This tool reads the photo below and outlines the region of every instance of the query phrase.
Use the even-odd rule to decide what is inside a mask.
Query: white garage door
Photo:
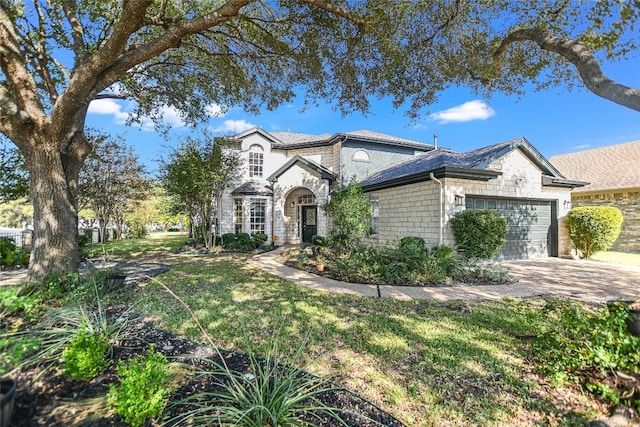
[[[489,209],[499,211],[507,222],[508,231],[505,243],[496,257],[498,259],[517,259],[538,258],[550,256],[557,256],[557,237],[556,214],[552,201],[525,199],[514,199],[486,197],[466,195],[466,207],[476,209]]]

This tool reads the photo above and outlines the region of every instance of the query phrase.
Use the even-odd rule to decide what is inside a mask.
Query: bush
[[[451,220],[454,234],[459,251],[467,257],[492,258],[495,256],[506,240],[507,228],[506,220],[501,216],[499,212],[491,210],[483,210],[467,209],[454,216]]]
[[[266,234],[262,233],[256,233],[253,238],[253,239],[256,244],[256,246],[259,246],[263,244],[268,240],[268,236]]]
[[[398,245],[399,250],[418,251],[424,251],[425,247],[425,241],[422,237],[408,236],[401,239]]]
[[[170,392],[168,379],[167,360],[161,353],[156,352],[152,344],[148,355],[130,360],[128,366],[121,360],[118,365],[117,372],[120,378],[120,385],[111,385],[107,396],[109,404],[125,421],[135,427],[141,426],[147,418],[156,418],[160,416],[167,401],[167,397]]]
[[[236,235],[233,233],[226,233],[221,236],[223,245],[226,248],[233,244],[234,243],[236,239]]]
[[[629,332],[627,322],[630,316],[628,307],[622,303],[613,303],[596,311],[568,301],[550,301],[543,310],[549,320],[548,331],[538,336],[533,344],[541,371],[551,377],[558,386],[570,380],[577,379],[589,389],[614,402],[618,401],[630,406],[640,406],[640,402],[631,401],[629,396],[625,397],[607,390],[606,384],[595,382],[593,372],[623,371],[636,372],[640,369],[640,338],[634,336]]]
[[[620,234],[623,221],[621,210],[615,207],[599,206],[586,206],[571,209],[567,215],[566,220],[567,231],[570,238],[577,250],[580,250],[582,258],[589,258],[596,252],[609,249],[613,244]]]
[[[12,239],[7,237],[0,237],[0,266],[13,267],[19,265],[25,266],[28,264],[29,256],[28,252],[22,249],[17,247]]]
[[[326,247],[328,243],[326,238],[322,236],[318,235],[314,235],[313,237],[312,235],[311,241],[312,245],[320,247]]]
[[[65,374],[74,379],[80,379],[89,380],[96,377],[100,373],[104,371],[108,365],[107,352],[110,346],[109,340],[100,334],[90,334],[85,331],[81,331],[78,335],[71,340],[69,344],[63,351],[62,356],[63,362],[62,366]]]

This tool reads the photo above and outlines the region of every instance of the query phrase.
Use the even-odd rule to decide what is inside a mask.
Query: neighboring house
[[[572,203],[573,207],[601,205],[621,208],[624,220],[621,234],[615,243],[612,249],[626,252],[640,252],[640,141],[599,148],[552,157],[550,160],[558,169],[574,178],[589,182],[589,185],[575,189],[572,193]]]
[[[346,185],[353,176],[360,181],[374,204],[372,243],[392,244],[406,236],[421,236],[431,247],[439,243],[455,245],[448,219],[466,207],[497,209],[506,216],[509,226],[508,240],[499,258],[527,258],[568,253],[568,243],[558,224],[570,207],[570,190],[585,183],[565,179],[524,137],[466,153],[457,153],[448,149],[368,131],[313,135],[279,132],[269,133],[256,127],[233,137],[241,142],[246,172],[242,183],[231,190],[223,202],[222,233],[237,232],[276,234],[279,244],[309,242],[313,235],[327,235],[329,223],[321,206],[329,200],[330,193]]]

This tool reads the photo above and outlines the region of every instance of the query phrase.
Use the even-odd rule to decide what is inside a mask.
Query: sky
[[[633,141],[640,140],[640,113],[601,98],[581,87],[575,87],[570,91],[565,87],[553,87],[543,92],[527,90],[521,98],[496,93],[489,99],[480,98],[465,87],[453,87],[441,93],[438,102],[421,111],[422,117],[415,121],[405,116],[402,108],[394,110],[389,99],[373,100],[371,111],[368,115],[356,113],[343,117],[330,103],[321,103],[316,107],[311,106],[304,112],[299,111],[305,100],[300,98],[273,111],[264,111],[257,115],[248,114],[240,109],[230,108],[225,115],[212,118],[206,126],[216,135],[232,135],[257,126],[268,132],[283,131],[312,134],[333,134],[364,129],[432,144],[434,134],[438,134],[438,145],[462,152],[523,136],[546,157]],[[164,120],[173,126],[166,139],[154,132],[151,122],[138,126],[126,126],[127,104],[119,101],[103,100],[91,102],[86,125],[114,134],[119,134],[129,143],[152,176],[157,170],[157,160],[167,153],[167,147],[176,147],[187,135],[198,135],[198,130],[185,126],[174,111],[167,108],[164,112]],[[603,71],[612,79],[633,88],[640,88],[640,57],[603,65]],[[217,107],[211,106],[212,114],[219,111]]]

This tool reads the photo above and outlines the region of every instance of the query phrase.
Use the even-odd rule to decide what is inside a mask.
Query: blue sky
[[[265,111],[259,115],[250,115],[239,109],[230,109],[224,116],[212,118],[207,125],[217,134],[229,136],[257,125],[267,131],[288,131],[313,134],[345,132],[366,129],[428,143],[433,143],[433,135],[437,133],[439,145],[458,151],[465,151],[524,136],[546,157],[626,142],[640,140],[640,113],[598,97],[585,89],[577,86],[571,92],[564,87],[556,87],[544,92],[527,91],[521,99],[497,93],[491,99],[481,99],[466,88],[451,88],[442,93],[438,102],[422,112],[424,117],[413,122],[404,115],[402,108],[394,112],[389,100],[373,101],[371,114],[365,116],[358,113],[343,117],[328,104],[322,103],[301,113],[302,98],[271,112]],[[89,111],[87,124],[114,134],[120,134],[135,150],[152,174],[157,167],[156,159],[162,156],[166,146],[177,146],[184,136],[194,134],[194,130],[183,125],[173,110],[165,109],[165,121],[173,125],[167,140],[156,134],[150,123],[140,126],[124,126],[128,109],[125,103],[113,101],[93,102]],[[603,65],[603,70],[611,78],[633,88],[640,88],[640,57]]]

